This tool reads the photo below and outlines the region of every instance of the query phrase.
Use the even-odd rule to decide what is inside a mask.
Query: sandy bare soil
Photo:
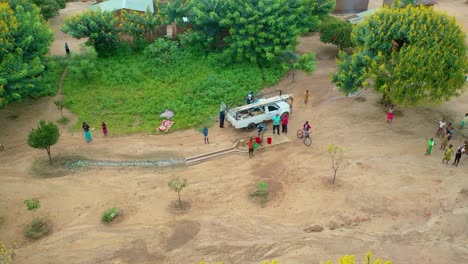
[[[16,262],[28,264],[43,263],[198,263],[202,260],[230,263],[260,263],[266,259],[278,259],[287,264],[317,263],[346,254],[357,254],[359,262],[367,251],[398,264],[420,263],[435,264],[468,263],[468,190],[468,161],[465,156],[458,168],[441,164],[442,152],[436,148],[431,156],[425,156],[425,138],[434,136],[436,122],[442,113],[455,112],[460,116],[468,111],[468,94],[440,106],[408,108],[389,126],[385,124],[386,113],[377,103],[379,95],[367,90],[361,99],[351,98],[328,100],[341,95],[328,79],[335,68],[333,58],[337,48],[320,43],[317,35],[301,38],[300,52],[316,51],[319,63],[312,77],[299,73],[294,84],[287,77],[271,90],[279,88],[295,95],[295,107],[289,127],[291,143],[271,148],[250,159],[246,156],[229,156],[189,167],[143,168],[90,168],[74,170],[64,177],[43,178],[33,169],[36,159],[44,159],[47,153],[24,146],[27,133],[41,119],[56,121],[60,117],[50,98],[10,105],[0,112],[0,143],[11,149],[0,153],[0,215],[5,221],[0,226],[0,239],[8,243],[18,242]],[[159,136],[141,135],[103,138],[98,131],[94,131],[95,140],[87,145],[80,133],[74,133],[62,126],[60,142],[51,149],[54,157],[72,154],[94,159],[117,160],[138,160],[176,158],[203,153],[231,146],[236,140],[250,134],[229,127],[222,129],[215,127],[210,129],[210,145],[204,145],[201,134],[193,130],[181,131]],[[52,223],[52,234],[38,241],[25,239],[21,231],[30,218],[21,201],[28,198],[40,198],[42,205],[37,214]],[[187,178],[189,185],[182,193],[182,198],[192,204],[187,214],[175,214],[169,206],[178,196],[167,188],[167,182],[173,177]],[[334,185],[330,184],[332,172],[326,146],[332,142],[346,148],[345,162]],[[250,200],[248,195],[259,181],[267,181],[273,198],[264,209]],[[454,15],[467,26],[465,0],[451,1],[445,0],[437,7]],[[295,132],[306,119],[312,123],[313,145],[308,148],[295,138]],[[112,206],[123,208],[123,218],[117,224],[105,225],[99,220],[103,211]],[[319,233],[305,233],[304,228],[320,224],[325,230]],[[303,105],[302,98],[305,88],[311,91],[311,99],[308,105]],[[462,140],[458,135],[454,142],[457,147]]]

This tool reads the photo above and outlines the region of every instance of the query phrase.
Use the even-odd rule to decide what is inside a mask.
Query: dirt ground
[[[330,73],[335,70],[334,61],[335,47],[320,43],[317,35],[301,38],[300,52],[315,51],[318,56],[318,68],[311,77],[299,72],[294,85],[287,77],[271,90],[280,88],[296,96],[295,104],[289,127],[291,143],[271,148],[250,159],[246,156],[234,155],[187,167],[143,168],[96,168],[76,169],[64,177],[41,178],[33,167],[37,159],[45,159],[46,152],[33,149],[24,144],[27,134],[42,119],[54,121],[61,117],[53,105],[53,97],[11,105],[0,112],[0,143],[8,148],[0,154],[0,239],[8,243],[17,242],[16,263],[34,264],[77,263],[198,263],[202,260],[229,263],[260,263],[267,259],[276,259],[289,264],[317,263],[327,259],[335,260],[343,254],[356,254],[359,263],[367,251],[398,264],[420,263],[435,264],[468,263],[468,158],[464,158],[458,168],[441,164],[442,152],[436,147],[432,156],[425,156],[425,138],[434,136],[436,123],[442,113],[455,112],[460,116],[468,111],[468,94],[438,106],[406,108],[389,127],[385,122],[385,112],[377,103],[379,95],[367,90],[361,98],[328,99],[341,95],[329,81]],[[229,127],[222,129],[215,127],[210,128],[210,145],[204,145],[202,135],[194,130],[179,131],[165,135],[138,135],[103,138],[96,129],[93,143],[86,144],[80,133],[74,133],[62,125],[60,142],[52,148],[53,156],[75,155],[104,160],[146,160],[196,155],[230,146],[234,141],[250,134]],[[22,230],[31,217],[21,202],[29,198],[40,198],[42,205],[37,214],[52,223],[52,233],[47,237],[35,242],[24,238]],[[174,177],[187,178],[189,185],[180,195],[192,205],[186,214],[175,214],[169,206],[178,196],[167,188],[167,182]],[[331,142],[346,148],[345,161],[334,185],[330,184],[332,172],[326,148]],[[444,0],[436,7],[456,16],[465,29],[468,25],[465,0]],[[266,181],[270,187],[273,199],[263,208],[251,201],[248,196],[258,181]],[[305,147],[295,136],[295,132],[306,119],[312,123],[312,147]],[[99,220],[103,211],[114,206],[123,208],[123,216],[117,224],[105,225]],[[326,229],[319,233],[305,233],[304,228],[319,224]],[[305,88],[311,91],[311,100],[308,105],[303,105],[302,98]],[[58,55],[65,35],[61,35],[54,45]],[[71,10],[66,8],[56,22]],[[455,147],[461,143],[461,138],[456,136]],[[108,124],[111,135],[113,124]]]

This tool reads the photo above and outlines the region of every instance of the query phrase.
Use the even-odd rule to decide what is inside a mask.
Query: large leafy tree
[[[352,24],[339,18],[332,16],[326,16],[322,21],[320,40],[325,43],[329,43],[338,46],[338,49],[347,48],[352,46],[351,35],[353,28]]]
[[[42,14],[45,19],[49,19],[58,15],[59,14],[59,10],[65,8],[66,4],[66,0],[33,0],[32,2],[37,5],[40,9]]]
[[[430,8],[409,5],[401,8],[384,8],[361,23],[353,30],[352,38],[357,46],[356,51],[353,55],[341,54],[337,62],[339,67],[338,72],[334,75],[333,80],[344,92],[349,93],[354,92],[366,85],[368,78],[373,81],[375,89],[383,94],[384,102],[405,105],[414,105],[424,103],[447,101],[452,97],[462,93],[465,82],[465,73],[468,69],[466,53],[465,35],[456,23],[454,19],[443,13],[437,12]]]
[[[157,37],[163,36],[166,32],[165,28],[166,24],[164,20],[159,13],[159,8],[155,14],[148,8],[145,13],[138,12],[134,11],[122,11],[122,17],[121,30],[126,33],[134,37],[135,40],[140,40],[144,39],[148,41],[153,41]]]
[[[83,13],[75,15],[65,20],[62,30],[63,31],[78,39],[87,37],[88,39],[86,45],[94,47],[96,51],[100,56],[107,55],[113,52],[118,46],[120,39],[119,31],[118,27],[119,19],[115,16],[113,12],[97,10],[89,10]]]
[[[229,50],[237,60],[245,60],[262,65],[268,64],[284,50],[294,50],[298,43],[296,38],[309,30],[313,23],[318,23],[318,17],[314,15],[313,0],[299,0],[295,1],[283,0],[232,0],[227,2],[226,14],[221,19],[220,24],[224,27],[229,29],[229,35],[224,39],[228,46]]]
[[[8,0],[10,1],[0,3],[0,107],[8,103],[22,98],[40,93],[44,88],[41,82],[42,74],[45,68],[44,64],[46,55],[53,38],[52,32],[41,16],[39,8],[30,2],[25,0]]]

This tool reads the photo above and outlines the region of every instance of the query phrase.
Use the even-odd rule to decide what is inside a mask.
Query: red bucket
[[[259,144],[261,143],[261,138],[260,137],[256,137],[255,142]]]
[[[267,144],[272,144],[272,139],[273,138],[269,137],[267,139]]]

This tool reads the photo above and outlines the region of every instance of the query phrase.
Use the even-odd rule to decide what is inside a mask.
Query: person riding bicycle
[[[303,130],[304,134],[305,137],[309,137],[309,133],[311,132],[309,132],[311,128],[311,126],[310,126],[308,121],[306,121],[303,126]]]

